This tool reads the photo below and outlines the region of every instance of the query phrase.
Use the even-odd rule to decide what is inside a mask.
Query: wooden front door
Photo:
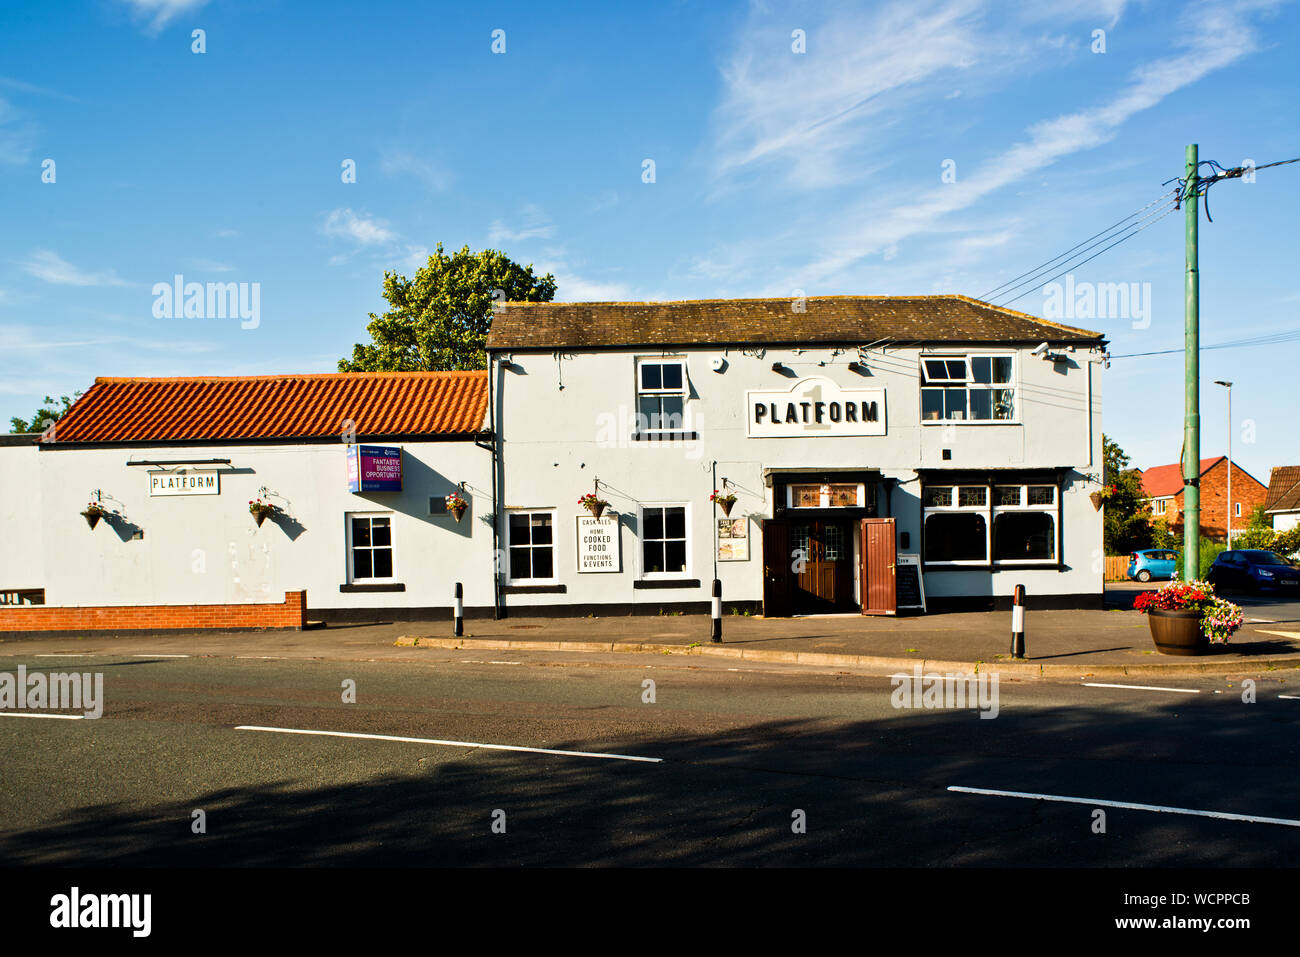
[[[802,612],[826,612],[845,609],[853,604],[853,576],[851,524],[839,521],[791,522],[789,547],[792,557],[794,611]]]
[[[895,523],[894,518],[866,518],[861,520],[862,592],[862,614],[893,615],[897,613]]]
[[[764,574],[763,585],[763,613],[765,617],[787,617],[790,613],[791,569],[792,563],[788,522],[777,520],[765,520],[762,525]]]

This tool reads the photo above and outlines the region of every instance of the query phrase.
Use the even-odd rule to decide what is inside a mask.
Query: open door
[[[768,519],[762,523],[764,576],[763,581],[763,613],[765,617],[787,617],[790,613],[791,579],[793,559],[791,555],[789,526],[785,521]]]
[[[861,580],[862,614],[895,615],[897,611],[896,576],[896,549],[895,518],[865,518],[861,520]]]

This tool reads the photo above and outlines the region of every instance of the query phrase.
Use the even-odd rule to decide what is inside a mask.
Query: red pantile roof
[[[1148,497],[1157,498],[1178,495],[1183,489],[1182,467],[1180,463],[1151,467],[1142,473],[1142,490]],[[1204,475],[1207,471],[1226,456],[1216,456],[1200,459],[1200,474]]]
[[[1300,510],[1300,466],[1275,467],[1271,470],[1266,501],[1264,505],[1265,511],[1289,511]]]
[[[346,373],[240,377],[100,378],[55,425],[54,443],[138,443],[198,441],[341,438],[351,421],[358,437],[476,434],[483,429],[487,404],[487,373],[483,371],[452,372]]]

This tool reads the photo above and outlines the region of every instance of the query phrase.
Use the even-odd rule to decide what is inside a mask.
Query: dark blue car
[[[1153,580],[1170,580],[1177,571],[1179,552],[1169,549],[1146,549],[1131,553],[1127,574],[1130,579],[1145,582]]]
[[[1269,550],[1257,549],[1241,549],[1222,552],[1214,561],[1207,576],[1209,582],[1217,588],[1240,590],[1251,592],[1272,591],[1284,594],[1300,594],[1300,567],[1287,558]]]

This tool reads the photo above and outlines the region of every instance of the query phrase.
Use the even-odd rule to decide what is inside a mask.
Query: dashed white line
[[[57,714],[18,712],[4,710],[0,710],[0,716],[5,716],[35,718],[60,719],[69,720],[82,720],[86,717],[80,714],[76,715]]]
[[[1200,689],[1177,688],[1150,686],[1138,686],[1119,684],[1095,683],[1085,683],[1083,686],[1089,687],[1155,691],[1189,693],[1200,693]]]
[[[1300,696],[1292,695],[1284,695],[1280,694],[1277,696],[1281,699],[1292,700],[1300,700]]]
[[[252,726],[237,726],[234,730],[242,730],[376,740],[409,743],[418,743],[442,746],[544,754],[573,757],[581,757],[649,763],[661,763],[663,758],[607,753],[575,751],[483,743],[384,735],[378,734]]]
[[[1107,807],[1196,816],[1235,821],[1272,824],[1295,827],[1300,827],[1300,820],[1296,820],[1164,806],[1045,794],[952,786],[948,786],[947,791],[990,796],[997,796],[1086,805],[1096,807]]]

